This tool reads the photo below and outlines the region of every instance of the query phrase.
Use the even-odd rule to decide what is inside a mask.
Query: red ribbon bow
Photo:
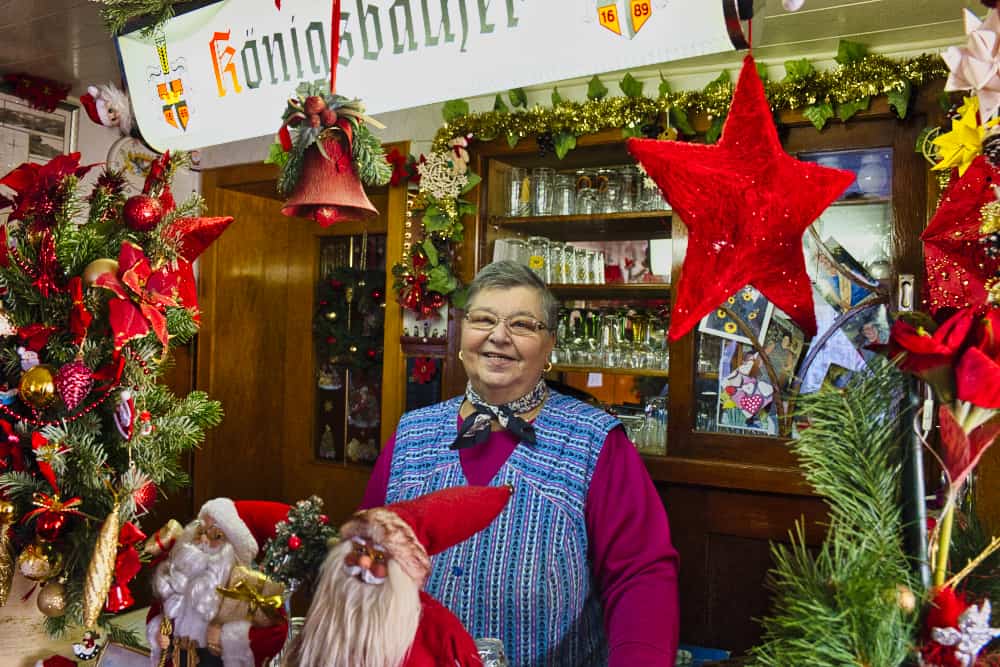
[[[120,350],[125,343],[148,334],[151,329],[166,349],[168,345],[168,336],[165,307],[178,305],[179,278],[177,274],[166,266],[153,271],[147,258],[140,247],[127,241],[122,246],[119,257],[119,271],[117,275],[106,273],[98,277],[93,285],[111,290],[116,297],[109,304],[109,319],[114,335],[115,350]]]
[[[132,606],[135,602],[128,585],[140,571],[142,566],[139,554],[136,545],[146,539],[146,535],[135,525],[129,521],[121,526],[118,541],[119,548],[116,558],[114,570],[114,584],[105,603],[105,608],[112,613],[117,613]]]
[[[73,337],[73,343],[78,346],[83,342],[93,318],[92,314],[88,311],[83,299],[83,293],[82,280],[79,276],[75,276],[70,281],[68,287],[72,300],[73,306],[70,315],[68,327]]]

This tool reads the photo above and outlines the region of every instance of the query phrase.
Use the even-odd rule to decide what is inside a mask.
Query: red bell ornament
[[[118,613],[134,605],[135,601],[128,587],[115,582],[110,588],[105,602],[104,609],[111,613]]]
[[[308,218],[314,220],[324,227],[340,222],[370,219],[378,215],[378,211],[368,199],[353,165],[349,144],[335,139],[327,139],[324,143],[325,156],[315,144],[306,149],[301,176],[295,188],[282,209],[282,213],[288,216]]]

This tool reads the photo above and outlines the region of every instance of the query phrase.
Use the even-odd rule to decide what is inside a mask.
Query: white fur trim
[[[147,624],[146,629],[146,635],[151,651],[151,665],[158,665],[161,651],[158,641],[160,626],[163,616],[160,614],[151,619]]]
[[[249,637],[250,625],[249,621],[233,621],[222,626],[221,638],[223,663],[225,667],[254,667],[255,663],[254,656],[251,649]]]
[[[199,512],[199,517],[209,517],[222,530],[230,544],[234,547],[237,559],[244,565],[248,565],[253,562],[258,552],[259,548],[255,538],[247,526],[240,517],[232,500],[228,498],[216,498],[206,502]]]

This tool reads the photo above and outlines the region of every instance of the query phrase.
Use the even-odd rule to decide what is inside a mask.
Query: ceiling
[[[968,6],[982,12],[983,7],[973,0],[806,0],[803,10],[793,13],[784,12],[780,0],[757,0],[759,18],[755,22],[756,42],[754,52],[758,59],[816,56],[835,52],[838,39],[848,38],[863,42],[875,49],[905,50],[907,44],[917,48],[957,42],[963,34],[960,8]],[[70,83],[74,94],[79,94],[90,84],[121,82],[115,49],[100,18],[100,3],[92,0],[0,0],[0,73],[24,72]],[[712,65],[711,56],[688,65]],[[731,60],[731,53],[720,56]]]

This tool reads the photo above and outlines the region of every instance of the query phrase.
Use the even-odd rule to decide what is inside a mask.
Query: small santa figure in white
[[[130,135],[132,128],[132,113],[128,95],[113,85],[109,84],[98,86],[88,86],[87,93],[80,97],[80,101],[88,116],[94,123],[118,130],[124,136]]]
[[[179,667],[220,665],[224,667],[258,667],[280,651],[287,633],[287,618],[269,627],[256,627],[248,619],[219,624],[214,621],[224,598],[217,588],[227,586],[234,566],[251,566],[258,553],[259,546],[273,535],[276,522],[287,517],[288,505],[261,501],[233,501],[227,498],[208,500],[201,508],[197,518],[186,527],[163,561],[157,566],[153,576],[153,591],[158,603],[151,606],[147,619],[147,636],[151,649],[151,665],[160,665],[161,653],[168,651],[166,664]]]
[[[503,510],[511,495],[511,488],[505,487],[454,487],[406,501],[359,512],[340,529],[341,541],[327,554],[302,631],[289,646],[283,667],[469,667],[482,665],[475,642],[455,615],[421,589],[430,571],[430,557],[465,540],[489,525]]]

